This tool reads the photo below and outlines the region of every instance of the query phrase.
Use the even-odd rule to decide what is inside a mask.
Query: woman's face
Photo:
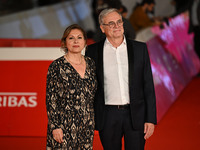
[[[82,32],[78,29],[72,29],[68,36],[67,35],[66,42],[66,46],[68,50],[68,52],[76,54],[77,53],[81,53],[81,52],[85,46],[86,44],[86,40],[85,40]]]

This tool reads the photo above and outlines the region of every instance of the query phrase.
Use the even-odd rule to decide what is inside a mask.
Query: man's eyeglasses
[[[121,26],[123,25],[123,21],[122,20],[118,20],[116,23],[112,21],[107,24],[101,24],[103,25],[111,27],[109,28],[114,28],[116,25]]]

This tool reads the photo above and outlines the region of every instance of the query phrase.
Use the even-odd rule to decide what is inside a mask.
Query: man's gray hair
[[[116,9],[114,8],[110,8],[102,10],[100,14],[99,15],[99,23],[100,25],[104,23],[103,20],[103,18],[109,14],[109,13],[116,12],[122,17],[121,13]]]

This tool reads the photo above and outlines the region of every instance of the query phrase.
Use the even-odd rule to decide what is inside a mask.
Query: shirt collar
[[[105,44],[109,44],[108,45],[113,47],[113,46],[109,41],[106,37]],[[125,35],[123,41],[120,46],[118,46],[119,48],[122,44],[125,45],[126,45],[126,40]]]

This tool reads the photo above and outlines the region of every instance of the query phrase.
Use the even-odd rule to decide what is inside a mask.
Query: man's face
[[[123,23],[121,16],[116,12],[112,12],[110,13],[106,16],[103,19],[103,24],[100,25],[100,27],[102,31],[102,32],[106,34],[107,38],[119,38],[123,37],[124,32]]]
[[[148,4],[147,10],[148,12],[152,12],[154,8],[155,5],[152,3],[153,4]]]

